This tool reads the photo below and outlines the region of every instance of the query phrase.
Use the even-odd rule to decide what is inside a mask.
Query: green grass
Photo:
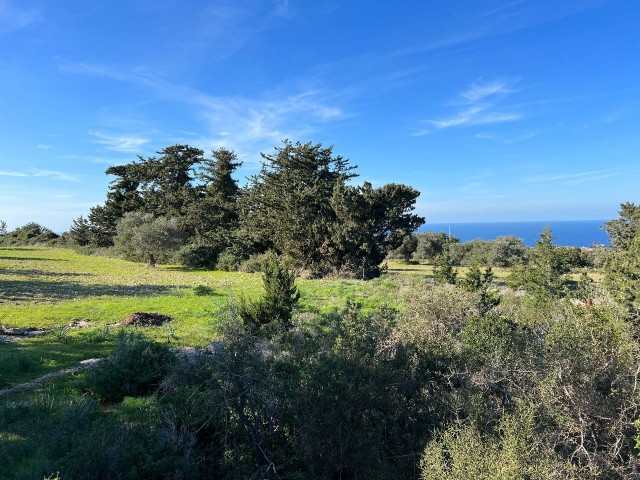
[[[82,255],[70,250],[39,247],[0,247],[0,324],[10,327],[37,327],[54,329],[51,333],[14,343],[0,344],[0,388],[36,377],[44,373],[66,367],[86,358],[106,356],[114,344],[104,333],[109,330],[112,337],[119,328],[118,323],[133,312],[143,311],[170,315],[174,320],[160,327],[145,327],[144,335],[179,346],[202,347],[216,338],[222,311],[241,297],[256,298],[262,291],[261,274],[191,270],[173,266],[150,268],[145,265],[112,258]],[[297,280],[301,295],[300,306],[302,310],[325,312],[342,308],[347,301],[361,303],[366,310],[385,304],[401,309],[403,295],[409,293],[417,277],[407,275],[399,268],[386,277],[367,282],[355,280]],[[69,330],[66,326],[77,320],[91,321],[91,327],[80,330]],[[429,274],[425,270],[417,272],[421,276]]]

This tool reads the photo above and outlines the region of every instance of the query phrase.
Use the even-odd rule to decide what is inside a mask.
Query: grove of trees
[[[262,154],[263,163],[260,171],[241,189],[232,174],[240,165],[235,154],[225,149],[215,150],[211,159],[205,158],[203,151],[186,145],[177,145],[163,149],[157,157],[143,158],[126,165],[111,167],[105,173],[114,176],[104,204],[92,208],[87,218],[76,218],[69,234],[78,245],[101,246],[119,245],[121,251],[134,259],[157,257],[170,250],[177,251],[177,260],[190,267],[215,267],[221,258],[223,267],[235,266],[253,256],[272,252],[286,259],[295,268],[313,277],[335,274],[366,279],[380,275],[380,265],[390,251],[400,246],[405,238],[423,223],[424,219],[412,213],[419,192],[405,185],[389,184],[375,189],[368,181],[359,186],[350,182],[357,176],[347,160],[333,154],[333,149],[318,144],[286,142],[272,154]],[[133,214],[149,216],[154,219],[155,239],[165,238],[166,244],[141,241],[140,222],[127,220]],[[155,253],[139,251],[142,244],[158,249]],[[171,229],[160,235],[159,226],[172,224]]]

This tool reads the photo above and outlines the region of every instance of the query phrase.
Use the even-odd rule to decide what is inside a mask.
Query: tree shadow
[[[51,282],[33,279],[27,280],[0,280],[0,300],[13,302],[28,301],[54,301],[103,296],[132,297],[145,297],[166,294],[175,289],[176,285],[150,285],[146,284],[132,285],[89,285],[72,281],[59,281]]]
[[[9,256],[0,256],[0,260],[6,260],[29,261],[40,261],[63,262],[69,262],[69,260],[65,259],[59,259],[39,257],[29,257]]]
[[[94,275],[90,273],[66,272],[54,272],[37,269],[4,268],[0,266],[0,274],[5,275],[19,276],[38,277],[52,277],[56,278],[73,277],[89,277]]]
[[[0,344],[0,388],[5,388],[14,384],[34,379],[43,374],[63,368],[77,363],[88,358],[103,357],[107,355],[113,347],[112,342],[94,343],[60,342],[50,335],[46,338],[28,339],[18,342]]]
[[[208,268],[193,268],[181,266],[173,265],[171,266],[163,266],[162,269],[164,270],[176,272],[183,272],[187,273],[194,272],[199,272],[216,271],[215,267],[210,269]]]

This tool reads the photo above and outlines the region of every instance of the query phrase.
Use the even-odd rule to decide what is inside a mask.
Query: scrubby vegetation
[[[606,225],[614,246],[604,254],[554,246],[552,232],[545,229],[533,249],[512,237],[461,243],[444,234],[414,234],[422,219],[410,213],[418,192],[403,185],[350,185],[352,166],[321,145],[284,143],[243,190],[229,176],[239,164],[231,151],[217,150],[212,160],[203,160],[201,151],[185,146],[168,147],[161,156],[109,169],[116,177],[104,206],[94,208],[87,220],[77,219],[69,235],[77,245],[112,248],[131,259],[154,264],[178,251],[184,265],[200,268],[216,265],[255,273],[225,273],[166,266],[151,268],[129,262],[31,246],[0,248],[0,320],[7,335],[24,326],[47,328],[24,340],[0,344],[0,388],[5,388],[91,357],[105,357],[93,367],[28,389],[0,391],[0,462],[3,478],[145,478],[492,479],[634,479],[639,471],[640,338],[640,207],[630,203],[621,206],[620,218]],[[30,224],[11,233],[0,227],[3,245],[47,241],[47,230]],[[136,311],[163,315],[163,325],[127,327],[122,320]],[[408,273],[380,265],[389,253],[405,262],[429,262]]]

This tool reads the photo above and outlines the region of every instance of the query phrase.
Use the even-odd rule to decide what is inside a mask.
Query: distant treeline
[[[430,232],[411,234],[404,238],[400,247],[390,252],[389,257],[395,259],[418,262],[436,263],[442,255],[448,255],[451,266],[465,266],[478,265],[507,268],[526,262],[528,253],[532,249],[523,244],[523,239],[513,236],[499,236],[495,239],[490,241],[478,239],[462,242],[457,237],[451,236],[443,232]],[[562,258],[564,263],[570,268],[603,267],[612,250],[606,247],[601,247],[586,249],[575,247],[554,245],[554,248]]]

